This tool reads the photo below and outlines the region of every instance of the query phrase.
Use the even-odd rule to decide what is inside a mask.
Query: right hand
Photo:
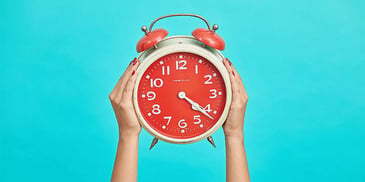
[[[127,68],[110,94],[109,98],[113,107],[118,123],[120,136],[139,136],[141,129],[141,125],[139,124],[137,116],[134,107],[132,97],[136,79],[136,70],[139,65],[139,61],[135,58],[130,64]]]

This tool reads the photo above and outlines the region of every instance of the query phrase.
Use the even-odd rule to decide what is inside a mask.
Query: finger
[[[131,64],[127,69],[123,75],[121,79],[121,81],[118,87],[119,87],[117,92],[116,95],[116,100],[120,100],[122,96],[124,88],[128,81],[133,71],[134,71],[138,68],[139,64],[139,62],[136,58],[136,61]]]
[[[232,70],[232,73],[233,71],[235,78],[236,76],[236,80],[240,86],[240,89],[242,93],[243,94],[247,95],[247,93],[244,86],[241,76],[240,76],[235,68],[231,63],[230,66]]]
[[[226,58],[224,58],[223,61],[224,65],[229,73],[230,72],[232,71],[231,65],[231,62]]]
[[[231,65],[230,61],[227,59],[226,58],[223,62],[225,66],[229,73],[230,80],[232,89],[233,98],[239,98],[240,92],[240,87],[239,89],[240,85],[237,82],[237,78],[235,76],[232,68]]]
[[[133,88],[134,89],[137,75],[135,71],[134,70],[131,74],[131,75],[123,91],[123,94],[121,100],[123,102],[127,102],[132,101],[133,92]]]
[[[138,62],[137,58],[134,58],[130,63],[123,74],[122,75],[119,79],[117,83],[110,94],[110,96],[114,97],[119,93],[121,84],[122,84],[122,82],[128,73],[128,71],[129,73],[131,69],[129,69]]]

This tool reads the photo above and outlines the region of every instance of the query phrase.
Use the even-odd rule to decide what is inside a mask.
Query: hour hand
[[[182,91],[178,93],[178,97],[181,99],[185,99],[187,101],[192,105],[192,109],[198,111],[202,112],[202,113],[208,117],[213,120],[214,118],[209,115],[200,105],[189,98],[187,97],[186,96],[185,92],[182,92]]]
[[[198,109],[197,110],[201,112],[208,117],[213,120],[214,118],[209,115],[199,104],[195,103],[195,108],[196,106]],[[194,105],[192,106],[193,108],[194,106]]]

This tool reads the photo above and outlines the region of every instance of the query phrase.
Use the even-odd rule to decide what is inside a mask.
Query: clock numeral
[[[201,122],[200,115],[194,115],[194,124],[200,124]]]
[[[178,126],[181,128],[186,128],[188,124],[187,123],[185,120],[186,119],[181,119],[180,121],[179,119]]]
[[[147,99],[149,100],[153,100],[157,97],[156,96],[155,92],[151,91],[147,92],[146,96],[147,94]]]
[[[170,75],[170,66],[165,66],[167,67],[163,66],[162,67],[162,75],[166,75],[164,74],[169,75]]]
[[[212,110],[210,108],[210,104],[208,104],[202,109],[207,112],[211,112]]]
[[[206,84],[211,84],[214,83],[210,80],[212,80],[212,75],[206,75],[203,77],[207,80],[203,83]]]
[[[168,126],[172,118],[172,116],[165,116],[162,118],[167,119],[167,124],[166,125]]]
[[[157,78],[155,79],[150,79],[150,84],[151,88],[156,87],[158,88],[163,86],[163,80],[161,78]]]
[[[195,74],[198,74],[198,65],[195,65]]]
[[[160,114],[161,112],[160,106],[158,104],[154,104],[152,107],[152,113],[156,115]]]
[[[210,92],[212,95],[208,97],[211,98],[216,98],[217,96],[217,90],[215,89],[211,89]]]
[[[187,61],[185,60],[180,60],[176,61],[176,70],[185,70],[188,68],[186,67]]]

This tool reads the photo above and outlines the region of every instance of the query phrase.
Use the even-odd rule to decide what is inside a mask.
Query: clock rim
[[[230,81],[229,74],[224,65],[222,61],[224,57],[220,52],[215,49],[208,47],[200,42],[194,38],[189,36],[173,36],[165,39],[160,42],[156,45],[157,49],[152,48],[140,54],[138,57],[140,61],[140,64],[136,71],[137,75],[135,86],[133,90],[133,101],[136,112],[139,122],[146,131],[155,137],[159,139],[170,143],[181,144],[194,143],[202,140],[210,136],[218,130],[224,123],[228,115],[232,99],[231,83]],[[220,118],[218,120],[211,128],[202,134],[197,136],[185,139],[178,139],[166,136],[160,133],[151,127],[143,117],[138,105],[138,87],[142,76],[149,66],[158,59],[166,55],[173,54],[171,53],[183,52],[195,54],[203,57],[215,66],[221,75],[224,81],[226,89],[226,101],[225,106]],[[177,42],[174,42],[176,38]]]

